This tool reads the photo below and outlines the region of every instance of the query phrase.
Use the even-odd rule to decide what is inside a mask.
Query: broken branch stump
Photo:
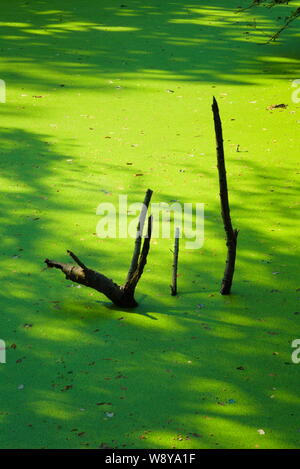
[[[219,178],[220,197],[221,207],[221,213],[226,237],[227,255],[226,264],[220,291],[222,295],[230,294],[233,278],[235,267],[237,240],[239,231],[237,229],[233,229],[230,214],[230,209],[228,196],[228,192],[226,172],[223,139],[222,125],[217,102],[215,98],[213,98],[213,103],[212,107],[214,122],[216,141],[217,163]]]
[[[171,295],[176,297],[177,293],[177,277],[178,265],[179,245],[179,239],[180,231],[178,227],[177,226],[175,233],[174,249],[173,254],[172,276],[172,284],[170,285],[171,291]]]

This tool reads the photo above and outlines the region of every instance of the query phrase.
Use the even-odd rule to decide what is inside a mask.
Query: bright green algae
[[[118,2],[114,0],[30,2],[11,0],[2,15],[0,76],[7,84],[7,102],[1,105],[1,156],[2,296],[0,337],[7,343],[7,363],[0,365],[1,448],[298,448],[300,439],[299,384],[300,367],[291,362],[291,341],[299,337],[300,286],[299,281],[299,104],[292,102],[293,80],[300,78],[297,21],[275,44],[261,45],[281,23],[276,20],[284,7],[272,11],[261,8],[236,15],[236,6],[247,6],[247,1],[212,0],[203,3],[159,0]],[[133,311],[117,310],[102,296],[89,289],[72,287],[58,271],[43,270],[45,257],[67,261],[66,248],[75,252],[86,264],[121,282],[125,279],[133,245],[132,239],[101,239],[95,236],[97,221],[96,208],[102,201],[117,204],[119,195],[128,194],[128,203],[141,202],[148,187],[154,190],[153,202],[197,202],[205,204],[205,244],[200,250],[181,249],[178,281],[179,297],[170,297],[172,241],[154,238],[145,272],[136,291],[140,306]],[[226,253],[219,206],[217,170],[211,108],[213,94],[218,100],[223,121],[228,179],[233,223],[240,229],[236,273],[231,297],[223,297],[218,294]],[[287,108],[269,109],[269,105],[288,104]]]

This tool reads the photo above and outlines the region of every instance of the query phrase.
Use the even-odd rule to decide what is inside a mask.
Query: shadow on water
[[[132,239],[114,249],[114,240],[98,241],[92,235],[85,246],[79,236],[86,236],[84,223],[90,228],[84,194],[99,196],[99,186],[81,176],[90,169],[84,158],[66,171],[65,162],[76,151],[66,139],[71,155],[59,153],[48,135],[17,128],[1,131],[1,175],[6,183],[2,193],[2,282],[1,333],[5,333],[8,361],[1,369],[1,399],[0,420],[5,430],[0,433],[0,446],[4,448],[31,447],[201,448],[222,447],[296,447],[299,443],[298,421],[299,415],[299,370],[290,361],[290,343],[296,322],[298,260],[295,254],[298,237],[284,199],[287,192],[296,216],[299,183],[293,180],[291,187],[283,187],[281,176],[267,173],[264,164],[247,160],[247,185],[233,184],[232,212],[240,233],[237,270],[233,294],[230,298],[220,297],[218,289],[224,266],[224,235],[220,220],[216,180],[212,182],[207,198],[207,243],[202,250],[183,254],[181,259],[178,298],[169,295],[169,280],[165,272],[170,264],[169,246],[153,244],[146,270],[138,288],[139,307],[132,312],[116,308],[94,292],[71,287],[58,272],[43,271],[44,252],[63,261],[64,249],[72,245],[84,259],[88,258],[94,268],[121,279],[126,272]],[[274,49],[260,49],[246,38],[252,35],[259,41],[275,26],[262,11],[256,17],[259,27],[248,19],[232,19],[223,1],[215,0],[201,6],[196,2],[164,1],[140,2],[131,0],[123,4],[115,1],[61,2],[27,1],[12,0],[5,13],[5,23],[1,29],[2,52],[11,67],[7,72],[12,82],[44,89],[57,85],[57,74],[70,75],[70,88],[101,87],[104,78],[121,75],[164,80],[215,82],[246,85],[263,65],[282,77],[297,70],[299,57],[292,29],[287,45],[278,45],[279,60],[269,60]],[[241,205],[238,200],[257,202],[266,189],[266,181],[272,186],[272,204],[253,215],[253,205]],[[124,167],[102,162],[101,170],[121,178]],[[136,183],[130,195],[138,201],[144,191],[143,183]],[[174,198],[174,188],[159,192],[160,199],[167,202]],[[231,162],[233,175],[237,177],[245,162]],[[277,221],[289,232],[289,246],[284,245],[284,233],[279,233]],[[76,190],[73,197],[60,197],[63,188]],[[62,212],[65,222],[57,227],[54,214]],[[23,63],[32,65],[31,74],[17,65]],[[188,178],[196,166],[185,163]],[[84,74],[85,82],[75,83],[76,74]],[[208,169],[201,168],[202,177],[212,178]],[[285,174],[291,177],[295,169],[286,165]],[[293,59],[284,70],[282,64],[286,56]],[[257,433],[258,429],[266,429],[265,441]],[[9,103],[3,114],[16,112]],[[75,205],[80,216],[73,217]]]
[[[103,86],[103,78],[122,77],[134,78],[140,74],[148,79],[195,81],[214,83],[252,84],[252,74],[270,73],[284,78],[287,74],[298,73],[299,53],[296,38],[298,32],[294,26],[283,44],[261,45],[278,26],[278,14],[285,15],[291,8],[271,9],[257,8],[243,14],[238,14],[234,2],[224,8],[224,0],[212,0],[199,6],[199,2],[182,2],[178,0],[142,2],[135,0],[122,4],[118,1],[103,0],[100,5],[94,2],[63,2],[55,0],[50,5],[45,1],[34,1],[13,0],[5,12],[5,21],[1,27],[2,55],[8,62],[8,67],[4,73],[8,74],[10,81],[38,86],[41,90],[56,85],[59,72],[69,76],[67,87],[76,87],[75,77],[81,75],[80,88],[90,87],[91,81],[97,90]],[[31,71],[15,67],[16,63],[30,65]]]

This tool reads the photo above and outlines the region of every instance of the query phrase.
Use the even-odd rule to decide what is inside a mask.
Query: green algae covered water
[[[265,44],[291,9],[283,6],[272,9],[256,8],[237,14],[237,8],[249,5],[247,1],[212,0],[205,2],[170,0],[78,1],[31,1],[11,0],[1,14],[0,78],[6,87],[6,102],[1,102],[1,280],[0,339],[6,343],[6,363],[0,363],[0,448],[298,448],[300,441],[300,409],[299,390],[300,364],[292,362],[292,342],[300,337],[299,224],[299,131],[300,127],[299,58],[299,37],[297,20],[275,43]],[[133,239],[96,236],[97,206],[107,202],[117,207],[120,195],[128,195],[128,203],[141,202],[148,187],[154,190],[153,203],[204,203],[204,244],[200,249],[180,249],[177,298],[170,295],[173,240],[153,238],[147,265],[137,289],[138,307],[133,311],[120,310],[95,291],[70,284],[56,271],[43,269],[45,257],[68,262],[67,249],[74,251],[87,265],[123,283],[130,262]],[[223,124],[231,212],[234,226],[240,229],[235,277],[231,296],[222,297],[219,293],[226,253],[219,203],[219,194],[211,104],[214,95],[218,101]]]

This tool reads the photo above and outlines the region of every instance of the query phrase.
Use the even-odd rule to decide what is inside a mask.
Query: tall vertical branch
[[[138,262],[140,254],[142,239],[143,231],[146,217],[153,191],[149,188],[146,192],[145,196],[140,214],[138,223],[134,249],[131,262],[127,276],[127,282],[136,270],[138,265]]]
[[[176,297],[177,293],[177,276],[178,266],[179,246],[179,240],[180,232],[179,227],[177,227],[175,233],[174,249],[173,254],[172,276],[172,284],[170,285],[171,291],[171,295]]]
[[[230,214],[226,173],[223,140],[223,136],[222,125],[217,102],[215,98],[213,98],[213,103],[212,107],[214,122],[216,140],[217,162],[219,178],[220,197],[221,207],[221,213],[226,236],[227,254],[225,269],[220,291],[221,294],[225,295],[230,293],[232,284],[235,267],[236,253],[237,239],[239,230],[233,229]]]
[[[147,261],[147,257],[149,252],[150,247],[150,243],[152,232],[152,228],[153,218],[151,214],[148,218],[147,234],[144,240],[142,249],[137,261],[136,269],[132,273],[128,280],[126,282],[124,286],[124,292],[127,296],[131,296],[133,297],[136,286],[142,274]]]

